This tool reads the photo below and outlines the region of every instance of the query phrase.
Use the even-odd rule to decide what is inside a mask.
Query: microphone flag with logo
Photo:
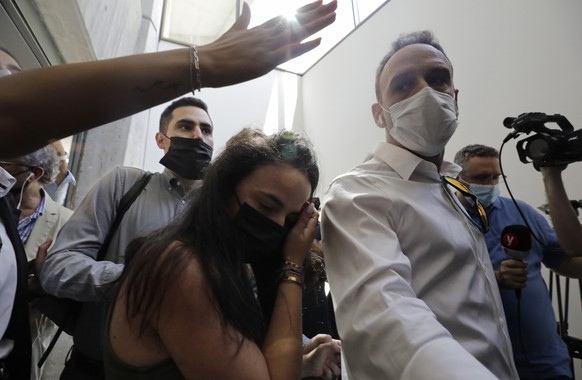
[[[501,243],[505,250],[508,256],[514,259],[522,260],[526,258],[532,246],[531,235],[530,229],[524,225],[509,225],[503,229],[501,237]]]
[[[527,226],[521,225],[509,225],[503,229],[501,237],[501,245],[505,248],[505,252],[511,259],[524,260],[528,255],[532,245],[531,238],[531,231]],[[521,289],[515,289],[515,293],[518,300],[521,298]]]

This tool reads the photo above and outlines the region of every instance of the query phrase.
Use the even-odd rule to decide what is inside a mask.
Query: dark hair
[[[235,228],[227,207],[233,196],[236,185],[260,166],[269,164],[288,165],[304,173],[311,185],[312,195],[318,183],[319,173],[313,150],[305,140],[295,133],[283,131],[269,137],[259,130],[245,129],[228,141],[225,149],[210,166],[206,175],[198,198],[179,221],[131,245],[125,257],[130,259],[126,266],[122,279],[126,287],[127,303],[126,315],[129,320],[141,314],[141,334],[145,333],[148,326],[154,325],[159,317],[159,308],[165,294],[192,258],[196,256],[209,283],[216,306],[224,325],[231,324],[246,337],[262,345],[266,329],[263,313],[254,295],[241,247],[242,238]],[[169,253],[160,260],[160,254],[169,248]]]
[[[183,97],[171,103],[162,113],[160,117],[159,126],[159,132],[166,134],[169,122],[172,116],[173,111],[177,108],[190,106],[199,108],[203,110],[208,114],[208,107],[206,103],[199,98],[191,97]]]
[[[464,172],[467,166],[471,157],[491,157],[498,158],[499,154],[495,148],[483,145],[477,144],[473,144],[464,147],[456,153],[454,158],[454,162],[461,167]]]
[[[431,31],[423,30],[400,35],[398,39],[393,42],[392,46],[392,50],[387,53],[381,60],[376,72],[375,85],[375,89],[377,101],[380,103],[382,99],[382,94],[380,88],[380,79],[383,71],[387,63],[392,56],[401,49],[407,46],[415,44],[427,44],[437,49],[448,59],[441,45],[437,41]],[[452,65],[449,60],[450,65],[452,70]]]

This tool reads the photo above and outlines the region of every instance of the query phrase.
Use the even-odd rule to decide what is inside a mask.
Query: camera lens
[[[526,148],[527,156],[533,160],[548,159],[551,153],[551,148],[548,142],[542,137],[530,140]]]

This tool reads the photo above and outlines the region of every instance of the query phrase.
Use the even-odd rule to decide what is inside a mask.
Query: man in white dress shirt
[[[379,142],[368,160],[333,181],[326,196],[322,220],[326,264],[345,361],[344,373],[351,379],[518,379],[498,289],[482,232],[488,228],[485,214],[480,223],[474,223],[454,196],[454,186],[464,186],[445,176],[456,177],[461,168],[443,160],[445,146],[457,127],[457,92],[453,83],[453,68],[442,48],[428,30],[401,36],[381,62],[376,75],[377,102],[371,106],[377,126],[386,130],[386,142]],[[465,189],[475,207],[481,207],[472,194]]]

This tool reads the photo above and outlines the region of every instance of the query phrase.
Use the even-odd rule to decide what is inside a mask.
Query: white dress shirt
[[[386,143],[379,143],[372,158],[333,181],[327,193],[322,218],[322,229],[327,273],[335,306],[336,320],[346,361],[345,372],[350,379],[364,380],[391,379],[518,379],[497,284],[482,233],[468,218],[442,183],[436,166],[399,147]],[[461,170],[455,164],[444,162],[440,173],[455,176]]]
[[[12,349],[12,344],[2,339],[3,336],[8,326],[11,316],[17,284],[17,273],[15,252],[10,240],[6,232],[3,222],[0,219],[0,239],[1,243],[0,252],[0,358],[6,358]],[[16,181],[7,171],[0,167],[0,197],[6,196]]]

